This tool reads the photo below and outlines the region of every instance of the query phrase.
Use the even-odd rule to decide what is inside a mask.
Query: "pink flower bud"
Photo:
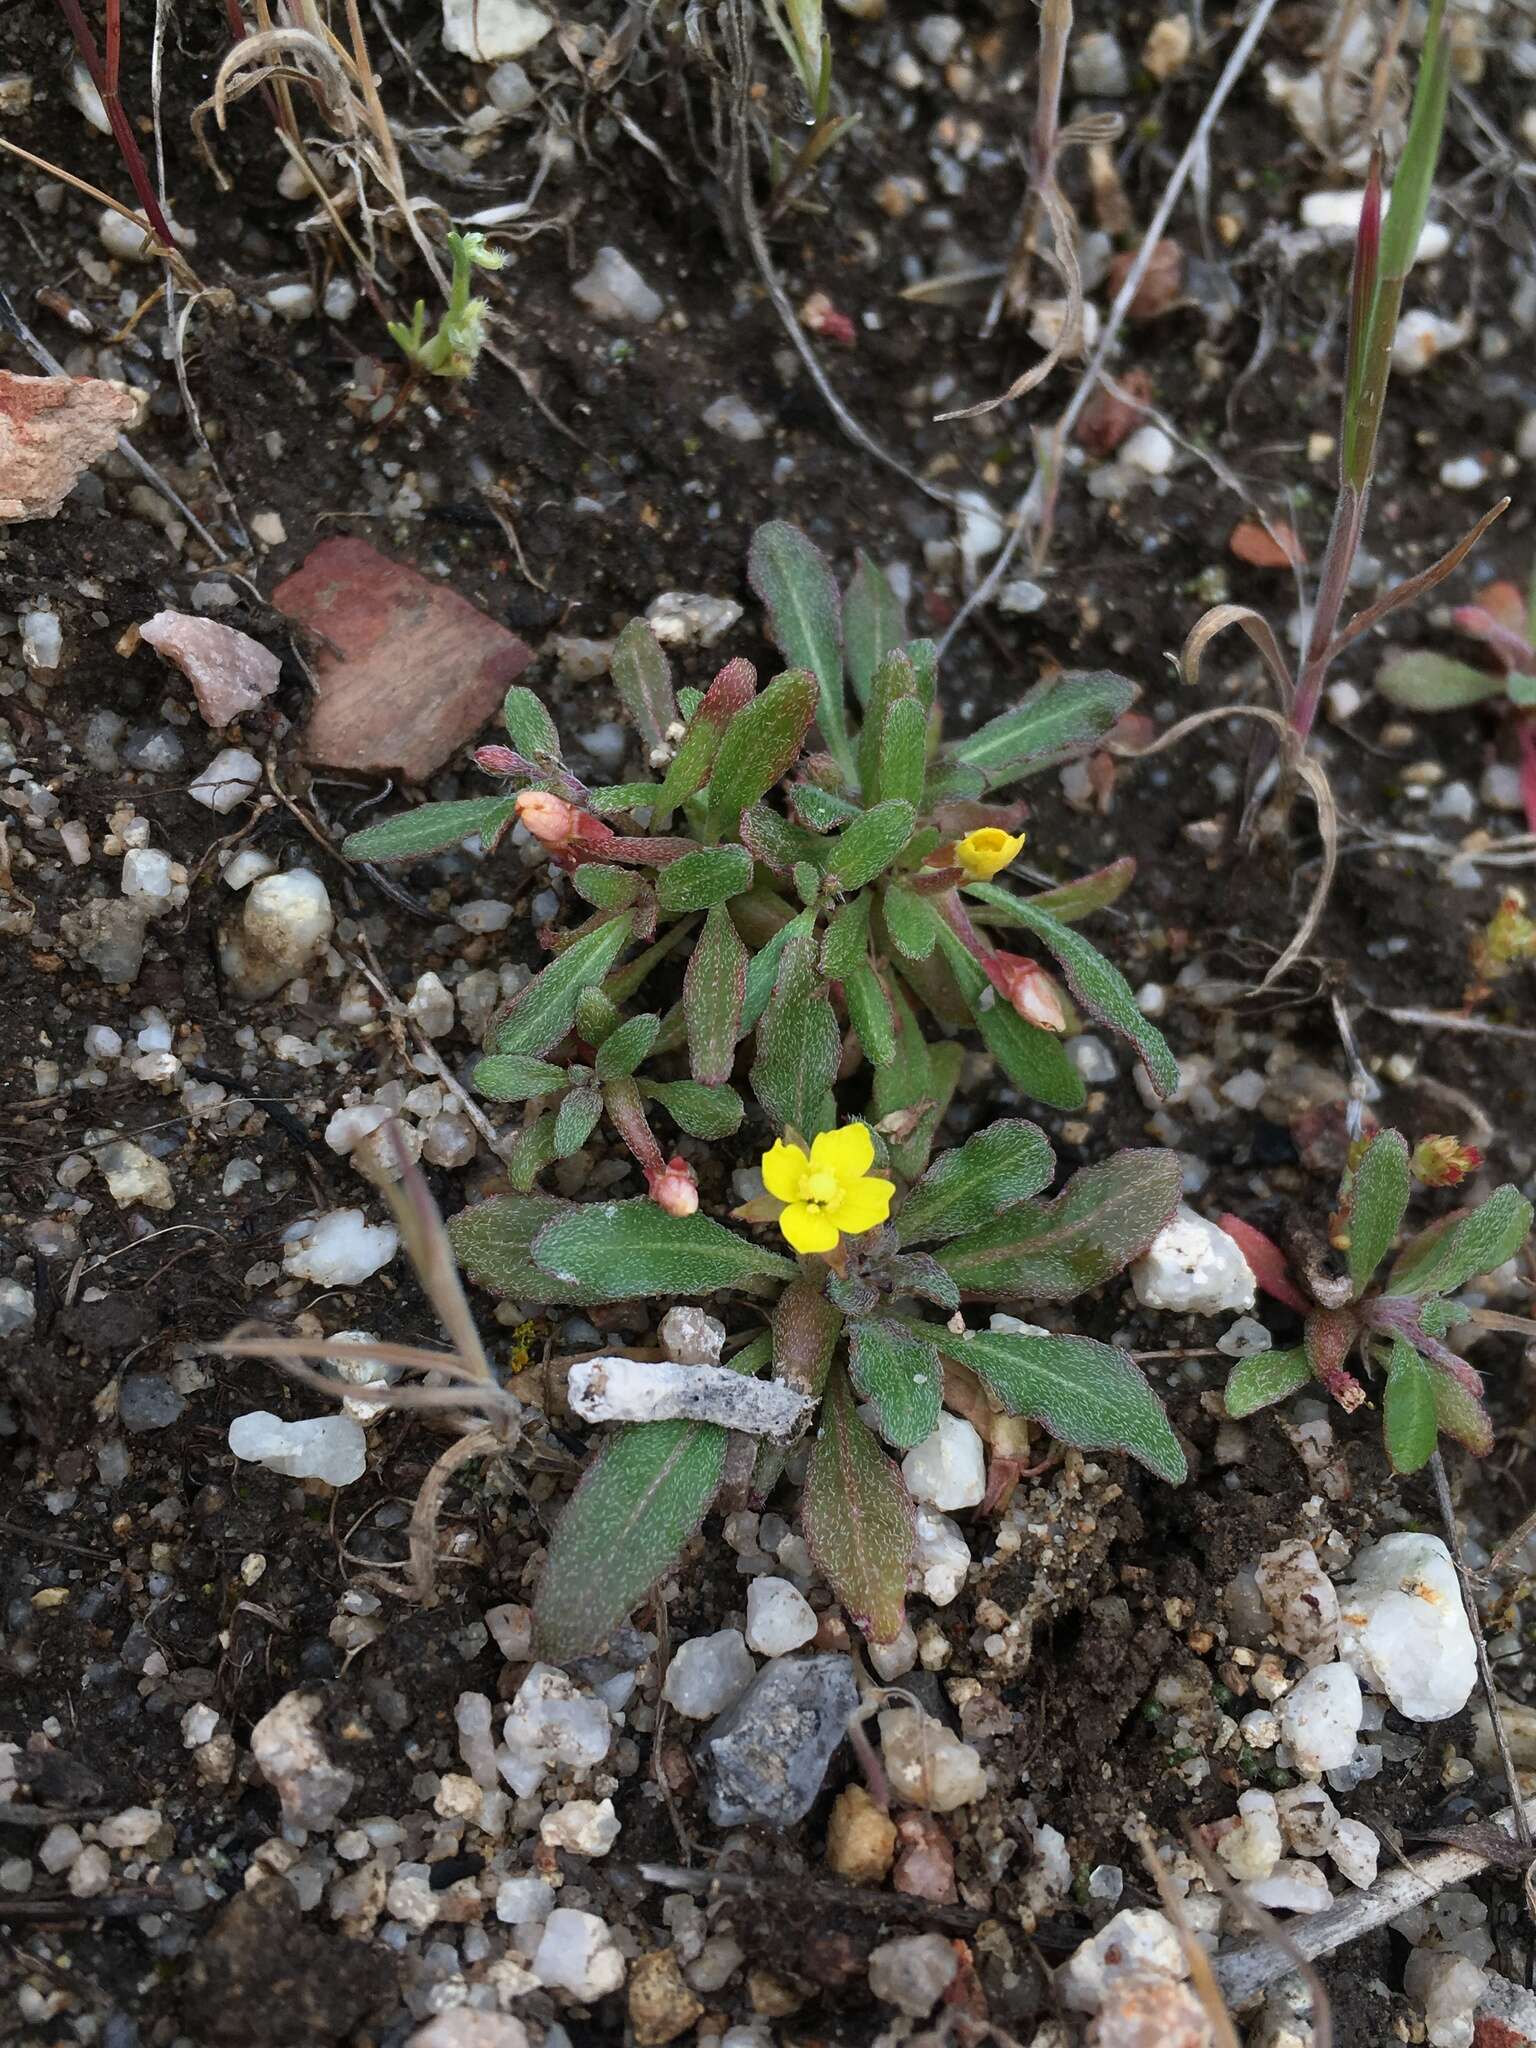
[[[505,746],[489,744],[476,750],[474,757],[477,766],[485,773],[502,776],[512,776],[531,772],[529,763],[513,749]]]
[[[663,1168],[647,1170],[648,1191],[651,1199],[668,1214],[675,1217],[684,1217],[696,1213],[699,1205],[698,1185],[692,1167],[682,1156],[674,1155]]]
[[[1065,1031],[1067,1019],[1059,997],[1049,977],[1036,961],[999,950],[985,963],[989,978],[1022,1020],[1049,1031]]]
[[[564,799],[546,791],[530,789],[520,792],[515,801],[516,816],[532,836],[551,849],[563,849],[578,835],[581,815],[575,807]]]

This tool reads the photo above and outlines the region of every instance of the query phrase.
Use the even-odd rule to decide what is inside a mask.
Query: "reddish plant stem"
[[[1516,716],[1515,725],[1519,756],[1520,787],[1528,832],[1536,836],[1536,721],[1531,715],[1522,713]]]
[[[130,121],[118,97],[121,44],[120,0],[107,0],[105,22],[107,55],[105,66],[78,0],[56,0],[106,112],[112,133],[134,191],[157,238],[169,252],[178,246],[155,192],[146,163]]]

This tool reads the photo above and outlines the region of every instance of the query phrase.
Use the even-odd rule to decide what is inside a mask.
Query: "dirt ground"
[[[351,1816],[396,1820],[445,1883],[485,1866],[431,1811],[464,1689],[511,1696],[483,1615],[528,1596],[581,1436],[558,1430],[516,1475],[454,1486],[443,1599],[426,1613],[392,1596],[351,1636],[360,1575],[403,1557],[407,1506],[439,1445],[409,1416],[383,1421],[362,1480],[344,1490],[273,1475],[230,1455],[226,1432],[245,1411],[320,1412],[275,1369],[210,1351],[239,1322],[436,1342],[430,1309],[401,1259],[356,1294],[316,1300],[280,1264],[295,1219],[378,1197],[323,1140],[348,1092],[417,1082],[389,1029],[338,1022],[338,996],[371,955],[396,996],[422,974],[536,963],[533,897],[548,885],[513,852],[402,869],[387,891],[335,850],[389,804],[379,780],[311,770],[302,755],[308,652],[269,603],[319,541],[355,533],[519,632],[535,650],[526,678],[579,736],[616,715],[609,681],[575,679],[557,638],[605,639],[668,590],[735,598],[747,608],[718,657],[772,660],[744,576],[749,537],[764,518],[800,523],[846,573],[856,548],[911,569],[914,620],[941,632],[965,595],[953,513],[840,432],[786,336],[733,206],[721,25],[710,8],[577,9],[524,62],[537,91],[525,113],[467,128],[489,69],[444,52],[432,0],[375,0],[362,16],[410,193],[456,219],[528,196],[492,296],[496,355],[465,385],[400,395],[382,316],[432,294],[401,233],[380,224],[378,283],[281,191],[273,114],[261,92],[206,129],[220,176],[197,149],[193,114],[210,93],[230,38],[221,10],[165,6],[158,126],[150,121],[155,8],[124,6],[122,90],[208,294],[185,317],[193,432],[165,346],[158,266],[108,259],[96,203],[14,154],[0,155],[0,367],[35,375],[26,330],[72,373],[123,377],[150,396],[136,446],[218,543],[218,556],[115,456],[54,517],[0,528],[0,1197],[5,1272],[33,1298],[34,1319],[0,1346],[0,1741],[18,1745],[16,1804],[0,1808],[0,2041],[398,2043],[502,1952],[509,1930],[480,1921],[359,1934],[317,1903],[335,1860],[311,1837],[300,1882],[248,1745],[250,1727],[286,1693],[321,1699],[330,1750],[359,1776]],[[1473,1033],[1404,1019],[1460,1009],[1472,942],[1531,851],[1478,791],[1507,753],[1495,719],[1410,720],[1370,692],[1386,642],[1453,645],[1441,601],[1525,579],[1536,547],[1518,429],[1535,405],[1531,22],[1523,7],[1473,10],[1483,68],[1458,84],[1433,212],[1451,230],[1409,300],[1468,323],[1468,339],[1422,375],[1394,384],[1361,602],[1432,561],[1502,492],[1514,501],[1471,565],[1348,655],[1360,707],[1317,738],[1342,816],[1340,876],[1305,961],[1257,1003],[1208,1000],[1211,984],[1252,982],[1288,943],[1320,855],[1310,816],[1243,851],[1236,838],[1249,741],[1233,723],[1194,735],[1177,753],[1122,768],[1101,808],[1075,808],[1052,775],[1032,785],[1029,858],[1041,874],[1075,874],[1135,854],[1134,890],[1099,922],[1131,985],[1167,988],[1166,1035],[1182,1060],[1204,1060],[1211,1114],[1176,1104],[1159,1121],[1133,1087],[1128,1059],[1080,1117],[1039,1114],[1065,1170],[1150,1132],[1200,1164],[1198,1203],[1273,1225],[1291,1207],[1326,1214],[1333,1181],[1307,1148],[1305,1114],[1345,1087],[1353,1046],[1380,1093],[1373,1113],[1413,1134],[1454,1129],[1528,1191],[1535,1151],[1529,971],[1501,985]],[[1331,1525],[1343,1556],[1384,1529],[1439,1525],[1429,1482],[1391,1478],[1374,1409],[1332,1421],[1333,1462],[1319,1475],[1291,1431],[1258,1419],[1239,1464],[1217,1455],[1220,1324],[1137,1310],[1119,1282],[1077,1309],[1074,1328],[1205,1354],[1152,1366],[1194,1475],[1182,1490],[1079,1458],[1024,1484],[1019,1520],[1050,1531],[1087,1510],[1093,1533],[1051,1564],[972,1531],[978,1563],[959,1601],[933,1613],[950,1646],[903,1682],[971,1740],[992,1774],[984,1803],[950,1817],[959,1902],[845,1898],[823,1867],[827,1807],[859,1768],[845,1749],[799,1828],[782,1837],[709,1825],[676,1725],[646,1707],[609,1761],[622,1834],[601,1861],[534,1846],[631,1954],[687,1946],[700,1908],[641,1866],[715,1868],[733,1881],[708,1920],[741,1947],[737,1971],[704,1995],[695,2038],[870,2044],[894,2023],[871,1996],[869,1950],[895,1933],[934,1928],[967,1942],[993,2038],[1030,2041],[1052,2013],[1049,1974],[1108,1911],[1087,1874],[1124,1869],[1122,1905],[1157,1895],[1125,1827],[1144,1815],[1158,1841],[1231,1813],[1237,1791],[1277,1774],[1251,1753],[1193,1773],[1169,1723],[1245,1713],[1233,1576],[1265,1546]],[[1348,248],[1297,235],[1302,196],[1355,180],[1300,133],[1264,87],[1265,66],[1300,73],[1326,41],[1332,10],[1282,4],[1215,129],[1208,167],[1175,211],[1187,299],[1131,324],[1115,368],[1142,371],[1175,438],[1172,469],[1119,496],[1093,496],[1090,461],[1068,468],[1036,609],[970,617],[940,681],[952,729],[987,717],[1053,667],[1114,668],[1159,728],[1191,709],[1264,697],[1246,642],[1218,642],[1197,686],[1170,659],[1210,603],[1248,602],[1285,628],[1298,602],[1288,574],[1229,553],[1231,528],[1252,508],[1291,521],[1314,565],[1327,535]],[[846,410],[915,477],[1007,513],[1070,389],[1069,365],[1018,404],[959,424],[934,415],[1004,389],[1038,350],[1015,320],[981,331],[1024,192],[1035,10],[1007,0],[957,9],[953,55],[926,54],[924,7],[829,9],[839,85],[862,120],[770,238],[795,308],[816,291],[852,319],[848,342],[810,337]],[[126,629],[227,574],[238,601],[218,613],[283,660],[278,691],[239,738],[267,762],[266,801],[220,817],[188,796],[216,748],[187,687]],[[1110,30],[1129,56],[1111,154],[1132,248],[1195,125],[1236,34],[1227,9],[1196,9],[1190,59],[1164,81],[1135,54],[1164,9],[1082,1],[1077,37]],[[238,837],[282,865],[312,864],[338,912],[339,971],[307,993],[239,1004],[221,978],[217,933],[233,902],[218,855]],[[66,95],[72,45],[62,16],[41,5],[0,13],[0,138],[126,200],[120,159]],[[1497,1773],[1448,1768],[1471,1753],[1470,1718],[1429,1728],[1389,1720],[1388,1763],[1340,1804],[1412,1855],[1425,1830],[1493,1811],[1508,1796]],[[116,894],[122,817],[136,813],[191,880],[185,904],[154,923],[132,987],[109,986],[79,960],[70,916],[88,896]],[[1483,1465],[1450,1459],[1465,1529],[1486,1558],[1536,1495],[1529,1375],[1513,1338],[1483,1344],[1500,1442]],[[1419,2040],[1398,1933],[1373,1935],[1327,1973],[1336,2042]],[[35,1857],[43,1829],[145,1808],[151,1837],[115,1859],[109,1891],[75,1898]],[[659,1607],[637,1618],[675,1643],[725,1626],[744,1600],[717,1520]],[[571,289],[603,246],[624,252],[666,315],[655,327],[605,327]],[[510,2008],[555,2044],[633,2039],[622,1994],[585,2009],[535,1988]],[[109,1137],[130,1137],[170,1170],[174,1208],[118,1207],[91,1157]],[[349,276],[364,286],[346,319],[273,317],[273,287]],[[1500,1618],[1499,1681],[1515,1700],[1536,1696],[1513,1579]],[[1515,1885],[1482,1888],[1504,1973],[1519,1978],[1528,1945]],[[560,1310],[516,1334],[476,1301],[499,1362],[566,1349]],[[196,1767],[183,1717],[204,1703],[234,1739],[229,1771]],[[496,1184],[498,1161],[428,1169],[448,1214]],[[23,663],[18,616],[57,614],[65,645],[56,669]],[[134,1071],[146,1011],[169,1026],[174,1075]],[[1040,1828],[1060,1830],[1075,1878],[1063,1896],[1041,1889]],[[1004,1099],[974,1062],[952,1128],[982,1121]],[[757,71],[788,134],[783,61],[764,25]],[[470,935],[453,912],[486,896],[514,911],[504,932]],[[761,424],[741,441],[702,422],[733,395]],[[479,793],[463,750],[431,781],[436,797]],[[143,735],[172,733],[180,751],[160,769],[132,764]],[[1476,455],[1487,478],[1470,493],[1445,487],[1442,465]],[[1001,1653],[983,1605],[1028,1618]],[[1064,175],[1087,225],[1092,197],[1079,150]],[[440,1049],[457,1076],[474,1063],[462,1025]],[[1265,1077],[1247,1108],[1219,1095],[1236,1074]],[[93,1058],[86,1033],[109,1026],[126,1050]],[[66,856],[59,826],[89,834],[82,864]],[[711,659],[689,653],[680,674],[703,683]]]

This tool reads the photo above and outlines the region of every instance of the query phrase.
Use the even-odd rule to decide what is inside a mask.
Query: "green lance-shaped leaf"
[[[1384,1441],[1393,1470],[1402,1476],[1416,1472],[1429,1462],[1437,1446],[1438,1424],[1434,1390],[1434,1371],[1404,1338],[1392,1338],[1388,1352],[1387,1376],[1383,1402]]]
[[[802,1499],[802,1524],[812,1559],[858,1627],[875,1643],[891,1642],[903,1628],[906,1581],[914,1549],[915,1509],[899,1473],[859,1415],[844,1370],[834,1370],[819,1417]]]
[[[657,782],[649,780],[594,787],[588,790],[585,807],[603,817],[644,808],[654,810],[662,787]]]
[[[554,1530],[534,1604],[535,1644],[539,1657],[560,1663],[594,1652],[633,1611],[674,1562],[701,1525],[722,1480],[729,1432],[711,1423],[664,1421],[630,1426],[617,1432],[579,1485]]]
[[[665,745],[668,731],[678,718],[669,662],[649,625],[643,620],[631,620],[616,638],[609,672],[627,714],[649,749]]]
[[[1060,1441],[1082,1449],[1110,1449],[1128,1453],[1159,1477],[1176,1484],[1187,1476],[1187,1462],[1158,1397],[1129,1354],[1088,1338],[975,1331],[959,1338],[937,1327],[924,1326],[943,1352],[975,1373],[1009,1413],[1038,1422]]]
[[[961,1047],[946,1042],[930,1048],[910,1005],[898,989],[891,990],[897,1029],[896,1056],[890,1065],[875,1070],[873,1090],[876,1119],[883,1126],[893,1119],[901,1122],[907,1134],[888,1136],[891,1164],[905,1179],[916,1179],[925,1169],[936,1130],[956,1088],[964,1057]]]
[[[923,1441],[938,1425],[944,1376],[935,1345],[912,1326],[872,1318],[855,1320],[849,1323],[849,1372],[856,1390],[875,1407],[879,1430],[887,1443],[903,1450]]]
[[[1395,1241],[1407,1207],[1411,1188],[1408,1148],[1401,1133],[1383,1129],[1371,1141],[1356,1172],[1352,1188],[1349,1233],[1348,1266],[1355,1301],[1363,1296],[1366,1286]]]
[[[829,920],[823,940],[820,959],[821,972],[830,980],[842,980],[868,962],[871,897],[862,893],[839,907]]]
[[[570,886],[580,898],[598,909],[623,909],[637,903],[644,893],[647,885],[643,877],[633,870],[602,863],[581,863],[569,876]]]
[[[727,1081],[732,1070],[736,1046],[742,1031],[742,1016],[747,984],[748,955],[725,907],[711,907],[685,972],[683,1002],[687,1031],[690,1071],[695,1081],[713,1086]]]
[[[572,1207],[541,1229],[531,1245],[535,1264],[588,1305],[651,1296],[696,1296],[739,1285],[758,1277],[794,1278],[795,1264],[762,1248],[702,1213],[674,1217],[646,1198],[618,1202],[588,1203]]]
[[[540,1173],[562,1156],[558,1140],[558,1112],[550,1109],[522,1128],[504,1154],[506,1174],[510,1188],[526,1195],[534,1186]]]
[[[1121,1151],[1107,1160],[1078,1171],[1054,1200],[1024,1203],[946,1245],[936,1257],[967,1294],[997,1299],[1067,1300],[1107,1280],[1142,1253],[1171,1218],[1182,1194],[1182,1173],[1176,1153],[1148,1148]]]
[[[577,1088],[567,1094],[556,1115],[554,1138],[556,1158],[567,1158],[585,1144],[596,1125],[602,1112],[602,1094],[597,1088]]]
[[[686,853],[660,870],[656,883],[657,907],[666,914],[680,914],[716,906],[750,888],[752,881],[752,855],[742,846],[727,846]]]
[[[916,817],[911,804],[895,797],[874,806],[845,827],[823,857],[824,887],[848,894],[880,876],[903,851],[911,836]]]
[[[899,882],[894,882],[885,889],[882,899],[882,913],[889,938],[894,949],[909,961],[922,961],[929,957],[940,935],[942,920],[929,898]]]
[[[772,1327],[773,1374],[776,1379],[817,1400],[821,1398],[844,1323],[843,1315],[827,1299],[821,1285],[799,1277],[784,1290],[773,1310]]]
[[[870,799],[903,799],[917,806],[922,800],[927,761],[928,714],[918,699],[906,697],[887,706],[879,730],[873,777],[865,792]]]
[[[751,1087],[769,1122],[779,1131],[792,1127],[809,1140],[836,1121],[832,1093],[840,1059],[841,1037],[826,989],[814,970],[811,938],[797,938],[784,949],[774,990],[757,1033],[758,1057],[751,1071]]]
[[[491,797],[425,805],[350,834],[344,841],[341,851],[347,859],[370,862],[414,859],[444,850],[477,833],[489,848],[514,817],[516,799]]]
[[[1287,1349],[1259,1353],[1241,1360],[1229,1376],[1224,1396],[1227,1413],[1234,1419],[1241,1419],[1283,1400],[1313,1379],[1312,1368],[1305,1346],[1298,1346]]]
[[[633,1074],[648,1055],[659,1033],[661,1021],[659,1015],[648,1013],[628,1019],[616,1027],[603,1041],[596,1054],[595,1069],[599,1081]]]
[[[1100,869],[1037,894],[1029,900],[1037,910],[1045,911],[1062,923],[1075,923],[1095,912],[1112,906],[1124,893],[1134,879],[1137,863],[1133,856],[1125,856]],[[1007,922],[1012,920],[1000,919],[989,911],[988,922]]]
[[[732,720],[721,741],[708,786],[708,831],[713,838],[735,830],[742,812],[776,786],[797,759],[816,708],[816,679],[805,670],[791,670],[775,680]]]
[[[894,1018],[886,989],[876,971],[866,964],[857,967],[844,977],[843,985],[850,1023],[866,1058],[875,1069],[888,1065],[896,1056],[896,1040]]]
[[[948,1239],[979,1228],[1017,1203],[1038,1194],[1050,1181],[1056,1164],[1047,1138],[1035,1124],[1019,1119],[997,1121],[939,1157],[906,1196],[893,1220],[903,1245]]]
[[[702,788],[709,777],[724,736],[732,721],[755,700],[756,671],[750,662],[739,658],[728,663],[717,675],[690,718],[686,733],[668,767],[655,803],[653,829],[663,830],[671,812]]]
[[[448,1237],[461,1268],[475,1282],[495,1294],[543,1304],[572,1304],[578,1296],[562,1287],[532,1261],[531,1245],[534,1238],[548,1222],[568,1212],[571,1205],[547,1196],[513,1195],[496,1197],[460,1211],[447,1224]]]
[[[1461,709],[1502,693],[1506,679],[1460,660],[1426,650],[1414,650],[1389,658],[1377,672],[1376,685],[1381,694],[1403,707],[1422,713]]]
[[[857,552],[854,574],[844,595],[842,610],[842,637],[849,678],[860,703],[866,703],[878,664],[887,654],[903,645],[906,637],[905,609],[886,576],[862,551]]]
[[[734,1088],[688,1080],[665,1083],[645,1083],[642,1088],[646,1096],[658,1103],[686,1134],[705,1140],[719,1139],[732,1135],[739,1127],[744,1114],[744,1104]]]
[[[829,833],[850,822],[860,814],[861,805],[809,781],[791,783],[785,793],[790,810],[801,823],[821,834]]]
[[[738,826],[742,843],[755,860],[782,876],[788,876],[798,864],[809,863],[818,868],[829,844],[822,836],[794,823],[761,802],[743,812]]]
[[[767,611],[770,634],[793,667],[810,671],[818,686],[817,717],[828,749],[851,782],[853,778],[853,758],[847,732],[843,687],[841,606],[837,586],[824,556],[801,531],[784,521],[770,521],[756,530],[749,547],[748,580]]]
[[[1386,1282],[1385,1293],[1418,1297],[1450,1294],[1474,1277],[1489,1273],[1516,1255],[1528,1238],[1532,1222],[1532,1206],[1514,1186],[1503,1185],[1476,1209],[1454,1212],[1415,1237],[1401,1253]]]
[[[503,704],[503,720],[507,733],[517,751],[532,761],[544,757],[557,762],[562,758],[558,732],[546,708],[530,688],[515,685],[507,691]]]
[[[984,1043],[1015,1086],[1037,1100],[1061,1109],[1079,1108],[1086,1099],[1086,1087],[1080,1074],[1067,1057],[1060,1038],[1020,1018],[1006,1002],[1000,1000],[974,957],[947,924],[940,921],[937,934],[946,960],[965,998]]]
[[[986,789],[1035,775],[1086,752],[1114,726],[1140,693],[1132,681],[1109,672],[1070,672],[1036,689],[1020,706],[997,717],[946,751],[949,758],[961,766],[980,771]]]
[[[1124,977],[1087,939],[1030,899],[1012,899],[1018,922],[1038,937],[1060,965],[1075,1001],[1090,1015],[1130,1041],[1142,1059],[1155,1090],[1164,1099],[1178,1089],[1180,1066],[1161,1034],[1141,1012]],[[994,894],[990,885],[985,885],[987,901]]]
[[[1470,1389],[1464,1386],[1449,1372],[1432,1368],[1432,1386],[1439,1430],[1462,1444],[1476,1456],[1485,1456],[1492,1449],[1494,1438],[1492,1424],[1481,1401]]]
[[[784,950],[798,940],[811,938],[815,928],[816,910],[808,907],[782,926],[752,953],[748,966],[746,990],[741,1026],[742,1036],[751,1031],[760,1020],[771,996]]]
[[[873,678],[857,748],[860,787],[866,804],[876,801],[875,786],[878,778],[880,745],[887,714],[897,702],[911,700],[923,715],[926,739],[926,714],[920,699],[918,682],[910,659],[903,649],[886,654],[877,667]]]
[[[568,1087],[570,1078],[565,1068],[549,1062],[518,1054],[490,1055],[479,1061],[470,1078],[477,1092],[491,1100],[515,1102],[532,1099]]]
[[[493,1053],[519,1053],[537,1057],[556,1045],[571,1027],[581,989],[600,981],[630,938],[634,920],[633,912],[624,912],[572,943],[521,992],[492,1029],[490,1048]]]

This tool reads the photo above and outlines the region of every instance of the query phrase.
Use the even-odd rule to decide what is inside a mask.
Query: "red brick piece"
[[[413,783],[426,779],[480,730],[532,657],[528,646],[456,593],[385,556],[359,538],[343,537],[322,541],[273,593],[274,605],[315,635],[314,668],[319,694],[305,734],[305,756],[316,765],[400,775]]]

